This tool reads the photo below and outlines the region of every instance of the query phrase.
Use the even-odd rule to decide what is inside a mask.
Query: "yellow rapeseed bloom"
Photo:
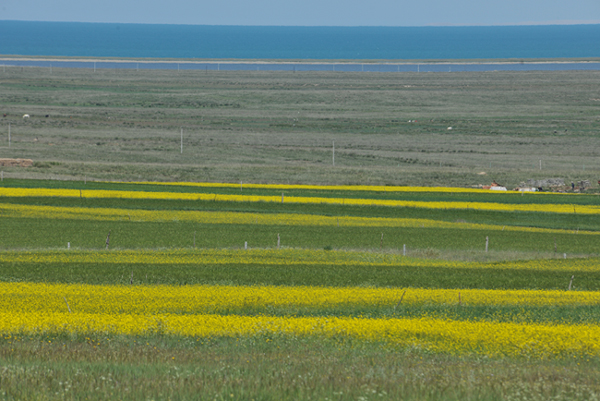
[[[344,191],[387,192],[417,192],[440,193],[494,193],[498,194],[498,191],[492,191],[487,189],[477,188],[443,187],[398,186],[351,185],[321,185],[281,184],[225,183],[171,182],[130,182],[129,184],[158,185],[169,186],[186,186],[206,188],[261,189],[290,190],[321,190]],[[532,195],[547,194],[543,192],[527,192]],[[560,195],[574,195],[564,193]]]
[[[0,332],[26,334],[41,333],[120,334],[130,335],[151,334],[206,337],[219,336],[238,336],[273,335],[350,337],[368,341],[385,342],[401,346],[454,354],[477,353],[493,356],[534,356],[538,357],[571,356],[600,356],[600,325],[528,324],[457,321],[427,318],[405,319],[380,319],[321,317],[288,317],[220,315],[185,315],[163,314],[158,315],[69,313],[47,312],[28,312],[22,313],[0,312]]]
[[[4,217],[89,220],[150,222],[189,221],[207,224],[281,225],[302,226],[378,227],[411,227],[453,229],[460,229],[554,233],[562,234],[573,231],[527,227],[503,226],[484,224],[439,221],[427,219],[397,218],[385,218],[342,216],[338,217],[303,214],[280,214],[225,212],[195,211],[167,210],[149,210],[105,208],[65,207],[8,204],[0,204],[0,210]],[[580,230],[579,235],[600,235],[598,231],[586,231]]]
[[[506,204],[495,202],[477,202],[417,201],[345,198],[305,197],[289,196],[285,197],[275,196],[237,195],[198,193],[184,193],[137,191],[101,190],[44,189],[40,188],[0,188],[0,197],[72,197],[95,198],[144,199],[195,200],[229,202],[279,202],[309,204],[328,204],[366,206],[407,207],[431,209],[467,209],[493,211],[514,211],[577,214],[600,214],[600,206],[592,205],[544,204],[527,203],[523,204]]]
[[[332,266],[392,266],[476,269],[503,269],[573,271],[592,271],[596,272],[600,270],[600,262],[598,258],[567,259],[555,259],[524,261],[492,262],[488,263],[434,260],[405,257],[397,254],[347,251],[333,251],[302,249],[251,249],[247,250],[233,249],[216,249],[176,250],[123,250],[103,251],[55,250],[33,251],[10,251],[0,252],[0,263],[92,263],[127,264],[192,264],[215,265],[240,264],[293,266],[299,265]]]
[[[394,307],[401,298],[404,306],[424,305],[457,305],[460,300],[462,306],[539,306],[600,305],[600,293],[593,291],[517,290],[437,289],[338,287],[282,286],[237,286],[215,285],[171,286],[165,285],[139,286],[29,283],[0,283],[0,310],[16,312],[36,312],[67,311],[66,299],[73,311],[84,313],[117,314],[121,313],[146,314],[199,314],[247,308],[266,311],[271,307],[323,308],[344,306],[361,307]]]

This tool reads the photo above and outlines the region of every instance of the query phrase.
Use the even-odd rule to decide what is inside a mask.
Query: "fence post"
[[[574,278],[574,274],[571,278],[568,288],[569,291],[571,291],[572,287],[572,283]]]

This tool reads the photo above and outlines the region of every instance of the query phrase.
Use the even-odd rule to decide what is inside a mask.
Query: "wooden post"
[[[280,249],[280,235],[278,232],[277,237],[277,249]]]
[[[67,300],[66,297],[63,297],[67,306],[69,313],[73,313],[72,312],[69,305]]]
[[[487,235],[486,237],[485,252],[488,252],[489,241],[489,237]]]
[[[3,171],[1,171],[0,174],[0,180],[3,181]]]
[[[383,242],[383,234],[384,236],[383,232],[381,235],[380,246],[380,250],[382,250]]]
[[[404,244],[403,247],[403,256],[406,256],[406,244]]]
[[[133,271],[131,272],[130,281],[130,285],[134,284],[133,283]]]
[[[564,259],[568,258],[567,257],[567,255],[565,252],[563,255]]]
[[[404,290],[404,291],[400,299],[396,305],[394,306],[394,310],[398,309],[397,308],[401,303],[405,295],[407,290]]]
[[[282,191],[281,203],[284,203],[284,194]]]
[[[245,241],[244,248],[246,251],[248,249],[248,245],[247,241]]]
[[[574,278],[574,274],[571,278],[568,288],[569,291],[571,291],[572,287],[572,283]]]
[[[332,163],[334,167],[335,165],[335,141],[333,141],[332,154]]]
[[[106,239],[106,249],[107,251],[109,247],[109,243],[111,231],[109,229],[109,232]]]
[[[68,242],[67,247],[67,249],[70,249],[70,242]]]

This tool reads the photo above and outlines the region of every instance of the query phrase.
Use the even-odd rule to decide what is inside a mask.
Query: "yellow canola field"
[[[319,190],[342,191],[389,192],[417,192],[440,193],[498,193],[498,191],[493,191],[484,189],[476,188],[442,187],[426,187],[404,186],[376,186],[354,185],[316,185],[286,184],[264,184],[242,183],[238,184],[230,183],[207,183],[185,182],[130,182],[130,184],[155,185],[172,186],[186,186],[206,188],[260,189],[293,190],[301,189],[302,190]],[[548,194],[543,192],[531,192],[530,194]],[[562,195],[574,195],[565,193]]]
[[[589,291],[523,290],[505,290],[386,288],[284,286],[235,286],[213,285],[173,286],[162,285],[154,286],[133,286],[27,283],[0,283],[0,310],[16,313],[69,311],[80,313],[105,314],[191,314],[235,312],[248,308],[257,311],[281,307],[294,307],[322,309],[344,307],[393,307],[401,301],[403,305],[457,305],[460,300],[462,306],[537,306],[600,305],[600,293]]]
[[[433,260],[405,257],[395,254],[343,251],[334,251],[299,249],[260,249],[238,250],[202,249],[198,250],[167,250],[163,251],[145,250],[81,251],[76,250],[46,251],[10,251],[0,252],[0,263],[47,263],[134,264],[163,264],[216,265],[243,264],[292,266],[339,266],[424,267],[441,267],[465,269],[511,269],[565,271],[571,272],[580,271],[600,271],[600,260],[596,258],[568,259],[555,259],[524,261],[494,262],[490,263]]]
[[[0,211],[3,217],[90,220],[109,221],[162,222],[175,221],[196,222],[204,224],[281,225],[304,226],[375,227],[410,227],[483,230],[555,233],[561,234],[573,232],[565,230],[525,227],[503,226],[483,224],[448,222],[425,219],[395,218],[376,218],[345,216],[337,217],[302,214],[275,214],[253,213],[167,210],[149,210],[105,208],[65,207],[7,204],[0,204]],[[599,235],[600,231],[582,231],[577,234],[584,235]]]
[[[277,336],[281,335],[347,337],[370,341],[385,342],[404,347],[412,347],[424,350],[461,354],[473,352],[493,356],[526,356],[547,357],[558,356],[565,357],[600,356],[600,325],[527,324],[457,321],[427,318],[405,319],[378,319],[323,317],[287,317],[222,315],[180,315],[166,314],[158,315],[33,312],[17,313],[0,311],[0,332],[24,334],[46,333],[101,334],[123,334],[128,335],[161,334],[200,337],[225,336]]]
[[[203,338],[217,336],[306,336],[345,337],[447,353],[476,353],[494,356],[576,357],[600,356],[600,326],[592,324],[512,323],[488,321],[458,321],[432,317],[406,318],[320,317],[270,316],[266,315],[246,316],[219,313],[239,312],[245,308],[253,307],[267,311],[277,306],[336,307],[343,305],[372,305],[392,307],[399,300],[409,305],[426,304],[457,304],[459,291],[454,290],[287,287],[265,286],[125,286],[29,283],[0,283],[0,333],[9,334],[64,333],[82,335],[120,334],[125,335],[171,335]],[[596,292],[460,290],[462,305],[597,305],[600,297]]]
[[[592,205],[544,204],[529,203],[525,204],[506,204],[494,202],[435,202],[371,199],[335,198],[314,197],[234,195],[218,194],[158,192],[140,191],[93,190],[54,189],[32,188],[0,188],[0,197],[70,197],[93,198],[144,199],[219,201],[224,202],[256,202],[318,204],[330,204],[362,206],[377,206],[423,208],[428,209],[465,209],[495,211],[511,211],[558,213],[573,214],[600,214],[600,206]]]

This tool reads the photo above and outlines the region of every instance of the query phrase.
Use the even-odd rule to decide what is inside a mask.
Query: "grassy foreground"
[[[592,399],[599,391],[597,379],[599,373],[597,361],[528,361],[492,360],[476,357],[457,358],[449,356],[424,354],[418,351],[394,350],[374,344],[316,340],[308,338],[257,338],[196,340],[160,338],[87,337],[75,338],[38,336],[0,338],[0,348],[2,389],[0,395],[4,399],[104,399],[117,397],[123,399],[221,400],[336,399],[493,400],[511,399],[546,400]]]
[[[106,337],[62,337],[50,336],[16,337],[0,337],[0,352],[2,389],[0,395],[4,399],[83,399],[98,400],[116,397],[120,399],[224,400],[339,399],[486,400],[518,399],[522,400],[573,399],[590,400],[598,394],[598,361],[560,361],[494,360],[478,357],[458,357],[426,354],[416,350],[396,350],[373,344],[293,338],[254,337],[237,339],[221,338],[197,341],[193,339]]]

